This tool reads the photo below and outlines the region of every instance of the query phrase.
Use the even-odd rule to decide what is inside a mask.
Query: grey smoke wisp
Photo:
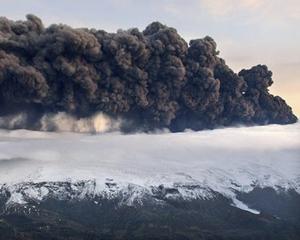
[[[293,123],[297,121],[290,108],[282,98],[270,94],[267,89],[272,83],[272,72],[264,65],[258,65],[235,74],[218,55],[216,44],[212,38],[207,36],[202,39],[191,40],[189,44],[174,29],[154,21],[141,32],[136,28],[120,30],[116,33],[108,33],[102,30],[90,29],[75,29],[63,24],[55,24],[46,28],[38,17],[29,14],[26,21],[11,21],[4,17],[0,18],[0,126],[7,128],[26,128],[44,130],[52,130],[50,128],[43,129],[43,123],[53,124],[53,117],[62,112],[71,119],[84,119],[88,120],[100,112],[112,119],[123,119],[120,128],[124,131],[141,130],[146,131],[158,128],[167,128],[173,131],[181,131],[187,128],[198,130],[236,124],[266,124],[273,123],[284,124]],[[13,117],[15,122],[7,121],[10,116],[20,116],[17,120]],[[53,130],[60,129],[57,125]]]

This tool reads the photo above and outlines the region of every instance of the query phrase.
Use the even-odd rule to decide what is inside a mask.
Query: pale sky
[[[188,41],[193,38],[201,38],[207,35],[211,36],[216,40],[220,54],[235,71],[258,64],[266,64],[272,70],[275,83],[271,88],[271,93],[280,95],[291,105],[298,116],[300,115],[300,0],[294,0],[83,0],[0,0],[0,15],[16,20],[25,19],[25,14],[32,13],[42,18],[45,25],[53,23],[65,23],[74,27],[86,27],[102,29],[109,31],[115,31],[120,28],[125,29],[137,27],[142,31],[150,22],[159,21],[171,27],[175,27],[182,36]]]

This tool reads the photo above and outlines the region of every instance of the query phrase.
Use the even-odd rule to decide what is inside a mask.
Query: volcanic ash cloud
[[[0,18],[0,125],[5,128],[24,128],[44,130],[60,130],[66,128],[64,121],[59,120],[62,116],[72,122],[69,131],[86,129],[91,125],[88,121],[100,112],[114,121],[122,119],[119,126],[122,131],[151,130],[158,128],[167,128],[173,131],[182,131],[187,128],[198,130],[236,124],[261,124],[276,123],[283,124],[294,123],[297,119],[293,114],[291,109],[282,98],[269,94],[268,89],[272,84],[272,72],[264,65],[258,65],[235,74],[218,55],[216,43],[211,37],[191,40],[188,45],[175,29],[156,22],[152,23],[142,32],[135,28],[127,30],[120,30],[116,33],[108,33],[102,30],[90,29],[75,29],[63,24],[55,24],[45,28],[39,18],[29,14],[26,21],[12,21],[4,17]],[[4,120],[10,116],[14,122]],[[60,122],[61,126],[56,125]]]

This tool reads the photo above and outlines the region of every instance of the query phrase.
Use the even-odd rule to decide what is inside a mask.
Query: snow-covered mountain
[[[178,199],[188,201],[195,199],[212,199],[220,195],[230,200],[231,205],[258,214],[260,210],[251,208],[241,201],[237,196],[242,193],[248,193],[257,188],[270,188],[281,192],[293,190],[300,195],[300,123],[285,126],[275,125],[255,127],[243,127],[220,129],[212,131],[173,133],[164,132],[148,134],[123,135],[119,133],[107,133],[99,135],[37,132],[22,130],[8,131],[0,130],[0,195],[4,196],[6,208],[18,205],[26,205],[32,202],[41,202],[49,198],[70,200],[95,199],[113,199],[128,206],[141,205],[146,201],[161,204],[167,199]]]

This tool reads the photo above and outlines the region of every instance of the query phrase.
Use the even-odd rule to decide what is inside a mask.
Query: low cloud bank
[[[290,125],[273,125],[258,127],[245,127],[220,129],[212,131],[172,133],[123,135],[117,132],[92,135],[88,134],[36,132],[26,130],[0,131],[0,183],[9,183],[13,184],[28,181],[38,182],[43,181],[70,181],[95,179],[101,186],[108,178],[120,183],[130,183],[142,186],[147,186],[163,184],[171,186],[177,183],[193,183],[207,186],[217,191],[225,191],[233,182],[244,189],[249,189],[254,184],[288,188],[292,186],[300,191],[300,123]]]

